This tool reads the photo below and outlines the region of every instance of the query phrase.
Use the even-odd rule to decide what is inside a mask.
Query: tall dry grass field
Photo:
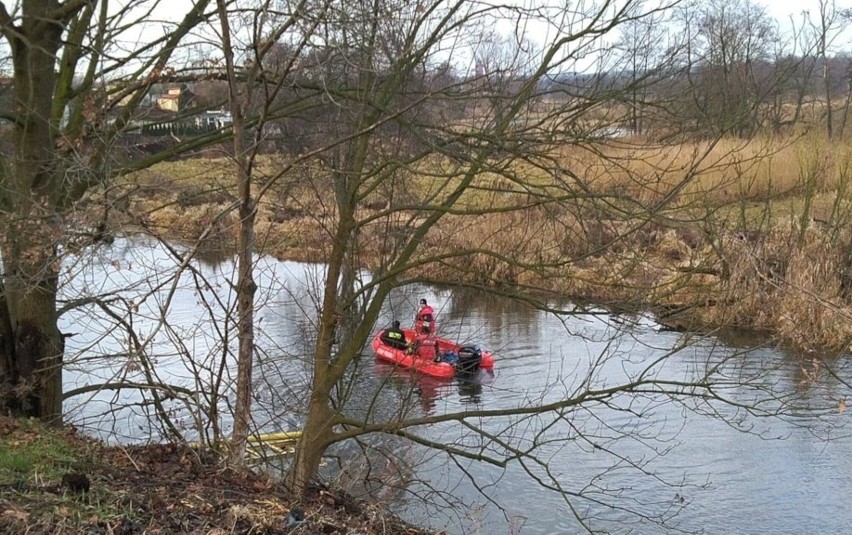
[[[677,202],[684,205],[700,201],[719,205],[739,200],[761,201],[805,194],[810,189],[813,193],[822,194],[837,190],[843,177],[842,168],[848,164],[851,152],[848,144],[842,141],[828,141],[821,135],[815,133],[796,137],[773,138],[769,137],[749,140],[725,139],[713,142],[693,142],[674,145],[656,145],[636,139],[590,150],[576,147],[560,150],[556,156],[563,165],[596,192],[617,192],[645,202],[652,202],[666,199],[673,194],[677,196]]]
[[[732,325],[772,330],[782,340],[803,350],[843,350],[852,341],[850,296],[852,283],[852,153],[846,144],[813,133],[796,136],[659,145],[633,138],[591,147],[559,147],[538,160],[531,158],[481,173],[455,206],[419,245],[414,274],[428,273],[431,278],[527,291],[550,291],[569,298],[626,303],[639,307],[679,307],[691,310],[691,321],[708,326]],[[139,188],[124,223],[145,219],[163,235],[191,241],[204,234],[219,244],[233,243],[237,227],[235,213],[219,216],[234,201],[235,173],[230,160],[168,162],[128,178],[127,186]],[[465,167],[434,155],[415,166],[400,167],[393,177],[363,176],[367,192],[356,215],[368,223],[358,233],[358,260],[366,267],[378,267],[391,258],[412,226],[424,216],[416,210],[440,202],[465,173]],[[321,262],[326,258],[337,216],[329,171],[317,166],[292,169],[268,189],[258,205],[257,228],[258,250],[282,258]],[[257,192],[287,163],[283,157],[271,156],[257,162]]]

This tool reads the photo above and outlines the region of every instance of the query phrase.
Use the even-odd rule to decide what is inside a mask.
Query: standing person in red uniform
[[[437,324],[434,309],[428,304],[426,299],[420,299],[419,308],[415,316],[415,331],[416,335],[415,350],[420,357],[432,359],[436,362],[440,361],[437,343],[434,337],[437,330]]]
[[[428,304],[425,298],[420,300],[420,305],[415,317],[415,332],[419,335],[423,334],[428,336],[436,334],[437,330],[437,322],[436,322],[434,309]]]

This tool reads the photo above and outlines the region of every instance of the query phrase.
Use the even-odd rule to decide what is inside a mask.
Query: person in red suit
[[[418,334],[429,335],[433,335],[437,333],[437,322],[436,322],[434,309],[428,304],[425,298],[420,300],[420,305],[415,317],[415,332]]]

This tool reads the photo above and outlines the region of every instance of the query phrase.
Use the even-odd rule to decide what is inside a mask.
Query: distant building
[[[187,108],[194,102],[195,98],[192,92],[184,85],[168,87],[167,92],[159,96],[156,101],[157,107],[161,110],[177,113]]]
[[[202,129],[216,129],[232,124],[232,118],[230,112],[226,111],[215,111],[211,110],[195,117],[195,127]]]
[[[135,95],[135,91],[126,91],[127,86],[121,82],[117,82],[113,81],[108,83],[105,88],[106,99],[110,105],[114,105],[118,107],[123,107],[128,105]],[[121,98],[116,102],[114,102],[119,95],[122,94]]]

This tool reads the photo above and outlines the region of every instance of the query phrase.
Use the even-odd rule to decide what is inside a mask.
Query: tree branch
[[[7,10],[4,3],[0,1],[0,28],[2,28],[13,25],[13,20],[11,16]]]
[[[132,389],[147,390],[160,390],[173,395],[177,393],[189,396],[194,396],[195,392],[183,387],[163,384],[140,383],[128,381],[122,381],[120,382],[88,385],[71,390],[63,393],[63,399],[67,399],[76,396],[88,393],[110,390]]]

